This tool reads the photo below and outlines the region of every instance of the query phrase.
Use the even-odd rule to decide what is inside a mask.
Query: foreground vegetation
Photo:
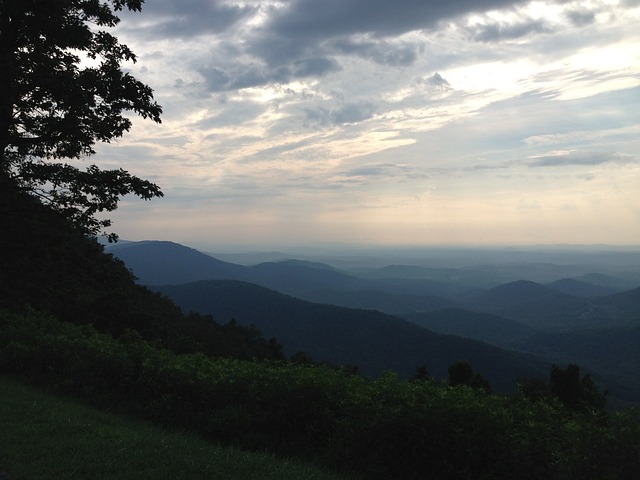
[[[4,377],[0,377],[0,424],[2,428],[2,441],[0,445],[0,467],[15,479],[48,480],[54,478],[62,480],[89,478],[96,480],[180,479],[235,480],[259,479],[270,480],[339,480],[347,477],[323,472],[317,468],[300,462],[278,458],[271,454],[247,452],[229,447],[222,447],[188,434],[170,431],[139,421],[128,419],[87,406],[74,399],[55,396]]]
[[[640,468],[640,410],[630,410],[609,414],[601,412],[576,413],[553,401],[532,401],[522,396],[509,397],[497,396],[465,386],[452,387],[428,380],[405,382],[392,375],[370,380],[329,367],[289,363],[209,358],[202,354],[177,354],[151,344],[131,331],[118,339],[89,327],[63,323],[41,314],[18,315],[4,313],[0,329],[0,368],[61,393],[77,395],[102,407],[114,406],[123,412],[199,434],[208,439],[246,448],[270,451],[307,458],[344,471],[359,472],[369,478],[496,478],[568,479],[589,478],[636,478]]]

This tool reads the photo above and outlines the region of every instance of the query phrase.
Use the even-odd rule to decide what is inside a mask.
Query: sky
[[[139,60],[125,68],[152,88],[164,111],[162,125],[135,118],[131,132],[110,144],[99,145],[90,162],[105,168],[122,168],[161,185],[165,197],[148,202],[126,197],[112,217],[114,230],[126,240],[161,239],[193,245],[268,246],[331,243],[386,245],[441,245],[640,244],[640,0],[543,1],[489,0],[285,0],[281,1],[147,0],[140,13],[124,12],[114,34],[135,52]]]

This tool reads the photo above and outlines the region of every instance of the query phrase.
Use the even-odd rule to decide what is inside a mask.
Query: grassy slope
[[[158,479],[222,479],[229,480],[266,479],[281,480],[293,479],[339,480],[347,477],[325,473],[314,467],[295,461],[280,459],[268,454],[250,453],[227,447],[221,447],[186,434],[167,431],[140,421],[127,419],[83,405],[77,401],[52,395],[9,379],[0,376],[0,474],[5,470],[14,480],[75,479],[85,478],[115,480],[149,478]]]

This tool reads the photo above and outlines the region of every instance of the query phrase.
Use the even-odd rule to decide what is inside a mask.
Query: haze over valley
[[[106,249],[124,261],[141,283],[168,296],[184,310],[210,314],[223,323],[233,318],[243,325],[256,325],[266,336],[278,338],[289,356],[303,351],[315,360],[357,367],[361,374],[379,376],[385,371],[395,371],[409,379],[422,364],[436,377],[445,378],[449,364],[463,359],[488,378],[498,391],[511,391],[518,379],[545,376],[551,363],[575,363],[583,367],[608,390],[613,405],[640,401],[640,379],[635,375],[640,364],[640,251],[629,248],[578,247],[489,249],[381,248],[367,247],[298,249],[294,252],[205,253],[170,241],[122,242]]]

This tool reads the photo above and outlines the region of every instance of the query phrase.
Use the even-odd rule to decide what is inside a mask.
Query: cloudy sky
[[[289,245],[329,242],[428,245],[505,245],[573,243],[640,244],[640,0],[541,1],[493,0],[288,0],[275,1],[147,0],[141,13],[125,13],[115,34],[138,54],[138,63],[126,67],[151,87],[164,110],[162,125],[136,118],[132,131],[114,144],[101,146],[92,161],[106,168],[122,168],[161,184],[166,197],[148,203],[128,198],[113,216],[115,229],[125,240],[164,239],[190,244]]]

